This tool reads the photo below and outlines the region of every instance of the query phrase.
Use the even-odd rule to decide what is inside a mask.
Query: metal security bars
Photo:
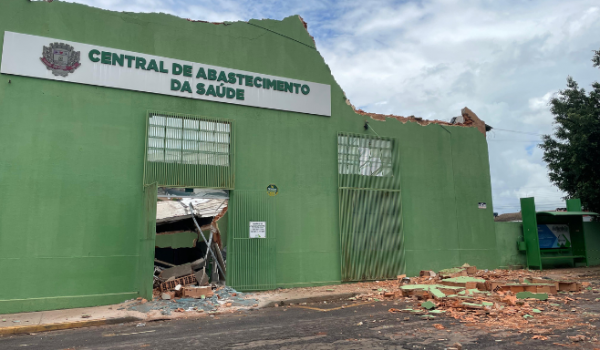
[[[340,188],[365,188],[396,189],[400,189],[399,176],[395,176],[398,172],[396,154],[394,140],[389,138],[374,137],[369,135],[356,134],[350,133],[339,133],[337,137],[338,157],[338,176]]]
[[[404,272],[404,255],[400,191],[363,190],[357,189],[339,189],[342,269],[342,281],[376,280],[393,278]]]
[[[227,268],[228,274],[228,284],[239,291],[262,290],[268,290],[276,288],[275,259],[276,235],[276,206],[277,198],[268,196],[262,191],[244,191],[236,190],[231,192],[229,221],[228,256]],[[266,226],[266,238],[250,238],[249,228],[250,222],[264,222]]]
[[[339,174],[353,174],[371,176],[392,176],[392,141],[379,138],[362,137],[347,135],[338,135],[338,170]]]
[[[231,121],[225,120],[217,120],[194,116],[160,112],[149,112],[147,120],[147,132],[144,180],[145,184],[156,183],[160,186],[201,187],[228,189],[234,189],[234,167],[232,127]]]
[[[405,265],[401,199],[399,168],[399,160],[393,139],[346,133],[338,133],[338,161],[339,213],[342,277],[342,281],[356,281],[394,278],[405,271]]]

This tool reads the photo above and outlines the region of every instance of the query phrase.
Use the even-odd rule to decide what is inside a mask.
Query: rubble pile
[[[159,311],[163,315],[171,315],[172,312],[186,312],[214,314],[227,309],[253,308],[257,306],[258,300],[249,298],[230,287],[224,286],[209,286],[201,287],[187,286],[189,287],[175,289],[173,298],[156,298],[151,301],[140,298],[126,308],[130,310],[148,313],[155,310]]]
[[[257,307],[258,300],[246,297],[232,288],[221,284],[219,272],[215,267],[216,259],[212,259],[213,267],[213,278],[209,278],[207,272],[210,268],[205,257],[192,262],[179,265],[174,265],[155,259],[159,264],[169,265],[169,267],[163,267],[155,265],[154,279],[153,300],[150,301],[140,298],[126,309],[147,313],[157,310],[163,315],[169,315],[173,312],[205,312],[212,314],[221,311],[225,308],[237,309]],[[216,244],[213,248],[220,253]]]
[[[467,264],[460,267],[443,270],[438,272],[422,270],[419,277],[409,278],[402,274],[396,281],[385,281],[377,282],[377,287],[371,292],[357,296],[356,300],[405,300],[414,304],[412,308],[397,309],[393,308],[388,311],[395,313],[400,312],[418,314],[425,319],[433,319],[441,314],[446,314],[462,322],[474,326],[513,329],[525,329],[534,324],[533,332],[542,335],[546,326],[555,329],[565,329],[582,323],[580,316],[581,310],[571,304],[577,300],[588,300],[579,296],[583,292],[600,292],[592,288],[589,282],[578,282],[574,276],[542,276],[540,271],[518,270],[479,270],[475,267]]]

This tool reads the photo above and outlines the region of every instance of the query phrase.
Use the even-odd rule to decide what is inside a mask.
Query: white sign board
[[[8,32],[4,33],[4,42],[0,73],[75,83],[175,96],[195,99],[326,116],[331,116],[331,93],[329,85],[210,65],[98,46],[51,38]]]
[[[266,222],[249,222],[249,238],[266,238]]]

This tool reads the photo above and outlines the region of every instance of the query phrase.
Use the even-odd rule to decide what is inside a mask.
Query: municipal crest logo
[[[48,46],[44,46],[41,61],[46,65],[47,69],[52,71],[53,75],[66,77],[70,73],[72,73],[81,65],[80,60],[80,51],[75,51],[72,46],[62,43],[55,42],[57,43],[52,43]]]

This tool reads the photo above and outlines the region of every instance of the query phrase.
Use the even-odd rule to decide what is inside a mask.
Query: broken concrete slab
[[[466,276],[461,276],[452,278],[444,279],[439,283],[444,285],[451,286],[463,287],[466,289],[474,289],[478,287],[478,284],[484,286],[486,281],[484,279]]]
[[[197,281],[199,286],[203,286],[208,285],[209,281],[209,278],[207,274],[206,273],[206,268],[203,268],[198,271],[194,273],[194,275]]]
[[[431,301],[426,301],[428,302],[423,302],[421,305],[421,307],[426,308],[424,309],[430,310],[435,308],[435,304]]]
[[[451,278],[463,276],[467,276],[467,272],[465,268],[456,267],[458,268],[454,268],[446,269],[442,270],[438,273],[441,278]]]
[[[493,303],[483,301],[480,303],[462,302],[461,305],[462,307],[470,309],[484,309],[493,306]]]
[[[163,270],[159,275],[159,277],[166,280],[172,277],[177,278],[188,275],[193,274],[192,264],[191,263],[187,263],[185,264],[184,264],[169,268]]]
[[[548,299],[548,294],[544,293],[531,293],[533,292],[523,291],[525,292],[520,292],[516,294],[516,298],[518,299],[522,299],[533,298],[543,301],[544,301]]]
[[[202,259],[199,259],[190,263],[191,267],[194,271],[197,271],[205,267],[206,263],[205,259],[204,258],[200,258]]]
[[[438,299],[444,298],[448,295],[457,293],[465,289],[461,287],[449,286],[434,284],[421,284],[419,285],[406,285],[401,287],[402,295],[406,297],[415,296],[425,299],[429,299],[431,297]]]

